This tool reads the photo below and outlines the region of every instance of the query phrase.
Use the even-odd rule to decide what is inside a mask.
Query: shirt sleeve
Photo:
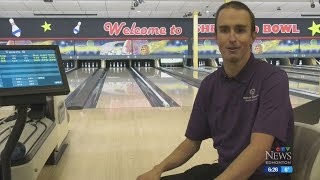
[[[293,119],[293,113],[289,95],[289,85],[288,78],[285,72],[281,71],[272,74],[263,81],[262,89],[259,100],[259,106],[257,116],[253,126],[252,132],[256,132],[268,134],[273,136],[279,140],[284,143],[288,143],[288,131],[290,131],[290,124]]]
[[[208,101],[209,93],[208,95],[209,91],[208,89],[210,89],[207,82],[207,78],[205,78],[201,83],[200,87],[196,96],[195,103],[194,101],[193,107],[189,121],[185,135],[188,139],[194,140],[198,140],[197,141],[206,139],[210,137],[210,133],[208,121],[208,111],[209,99]]]

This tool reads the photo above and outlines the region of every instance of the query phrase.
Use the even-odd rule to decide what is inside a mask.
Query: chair
[[[320,125],[313,125],[297,122],[295,122],[294,132],[293,163],[293,169],[292,180],[320,180]]]

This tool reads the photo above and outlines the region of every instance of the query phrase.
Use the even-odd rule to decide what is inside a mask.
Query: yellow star
[[[51,30],[51,26],[50,28],[51,24],[47,24],[46,20],[45,23],[45,24],[40,27],[44,28],[44,32],[48,31],[46,30]]]
[[[312,31],[312,35],[313,37],[316,33],[320,33],[320,24],[317,25],[313,20],[313,24],[312,27],[307,28]]]

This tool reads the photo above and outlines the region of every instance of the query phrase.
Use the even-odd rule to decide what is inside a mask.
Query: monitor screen
[[[62,65],[62,61],[58,46],[41,46],[24,45],[20,46],[0,46],[0,96],[28,95],[29,94],[47,94],[54,93],[51,95],[65,94],[69,92],[69,88],[65,73]]]

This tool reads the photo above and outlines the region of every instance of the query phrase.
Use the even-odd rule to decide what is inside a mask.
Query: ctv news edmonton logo
[[[292,155],[291,148],[289,147],[276,147],[275,151],[271,150],[270,152],[266,151],[266,160],[265,164],[268,165],[291,165],[292,163]]]

